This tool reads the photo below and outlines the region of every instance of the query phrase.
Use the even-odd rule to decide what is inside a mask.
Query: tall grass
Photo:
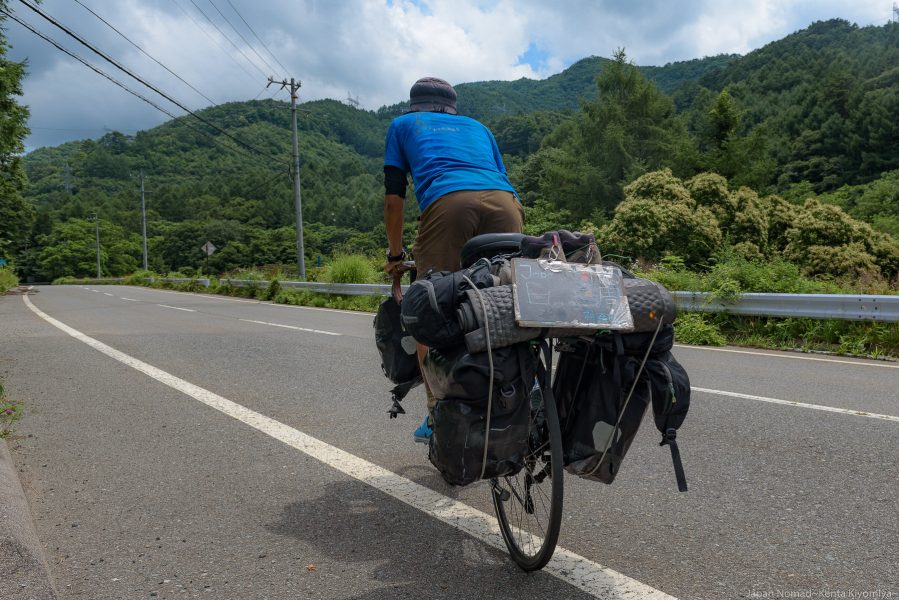
[[[19,285],[19,281],[17,277],[9,267],[0,267],[0,295]]]
[[[327,266],[327,279],[332,283],[352,284],[373,283],[379,281],[378,275],[370,259],[364,256],[358,255],[341,255],[335,257]]]

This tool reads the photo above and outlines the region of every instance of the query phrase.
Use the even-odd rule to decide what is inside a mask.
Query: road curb
[[[36,532],[27,501],[5,440],[0,439],[0,575],[0,598],[21,599],[54,599],[58,597],[41,544]]]

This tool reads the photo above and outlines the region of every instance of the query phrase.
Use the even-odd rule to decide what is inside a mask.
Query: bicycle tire
[[[547,401],[547,391],[541,388],[539,405],[535,407],[532,401],[529,443],[531,451],[522,470],[514,476],[491,479],[492,498],[501,534],[513,560],[526,572],[535,571],[544,567],[553,555],[560,534],[563,499],[563,452],[558,412],[554,401]],[[525,522],[525,514],[535,515],[539,507],[545,514],[546,524]],[[534,476],[543,473],[548,469],[548,475],[539,480]],[[548,481],[550,489],[548,494],[543,488]],[[548,453],[543,450],[548,443]]]

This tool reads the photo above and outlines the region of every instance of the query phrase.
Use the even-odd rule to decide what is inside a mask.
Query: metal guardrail
[[[711,294],[699,292],[672,292],[680,310],[703,312],[727,312],[733,314],[749,316],[798,317],[821,319],[858,320],[869,320],[889,322],[899,322],[899,295],[798,294],[758,293],[743,293],[735,303],[729,304],[711,300]]]
[[[318,293],[346,295],[369,295],[386,296],[391,293],[391,286],[384,284],[344,284],[320,282],[310,282],[278,281],[280,287]],[[243,280],[221,279],[220,284],[235,287],[249,287],[264,288],[269,285],[269,281],[261,280]],[[404,292],[409,286],[403,286]]]
[[[744,293],[736,302],[729,304],[712,300],[712,294],[704,292],[672,292],[679,309],[684,311],[701,312],[724,312],[736,315],[750,316],[797,317],[818,319],[867,320],[890,322],[899,322],[899,295],[792,294],[762,293]],[[375,295],[386,296],[391,293],[391,286],[382,284],[347,284],[279,281],[280,287],[320,293],[347,295]],[[238,287],[267,287],[270,282],[262,280],[237,280],[223,279],[220,283]]]
[[[199,279],[183,278],[158,278],[159,281],[178,284],[183,283],[190,283],[192,282],[207,288],[210,286],[210,279],[206,278]],[[157,280],[156,278],[147,278],[145,279],[151,282]]]

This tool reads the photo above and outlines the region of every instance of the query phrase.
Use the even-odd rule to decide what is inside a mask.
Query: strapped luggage
[[[462,343],[464,334],[457,320],[456,312],[466,290],[471,287],[466,278],[470,279],[476,287],[481,289],[491,287],[499,281],[491,274],[490,261],[480,261],[473,266],[461,271],[453,272],[444,271],[428,273],[426,277],[415,281],[408,289],[403,299],[401,315],[403,326],[417,341],[427,346],[437,348],[448,348]]]
[[[660,321],[655,332],[649,333],[610,334],[561,340],[559,345],[560,355],[553,391],[559,407],[566,470],[581,477],[610,484],[619,472],[623,460],[638,430],[648,406],[652,403],[657,427],[663,434],[661,445],[670,445],[679,491],[687,491],[686,482],[676,442],[676,430],[684,422],[689,406],[690,386],[686,372],[670,353],[673,342],[673,329],[671,325],[662,326]]]
[[[479,479],[513,475],[523,467],[528,448],[530,397],[534,384],[536,362],[528,343],[520,343],[492,350],[493,384],[490,396],[490,359],[487,352],[469,354],[463,345],[447,349],[430,349],[424,362],[427,379],[437,400],[431,412],[433,433],[429,444],[429,458],[449,484],[466,485]]]
[[[400,304],[392,297],[387,297],[380,305],[374,318],[375,340],[381,359],[382,370],[387,378],[396,385],[392,390],[393,407],[389,411],[391,419],[398,415],[404,413],[400,403],[410,390],[422,381],[414,339],[403,330],[400,317],[401,313]]]

